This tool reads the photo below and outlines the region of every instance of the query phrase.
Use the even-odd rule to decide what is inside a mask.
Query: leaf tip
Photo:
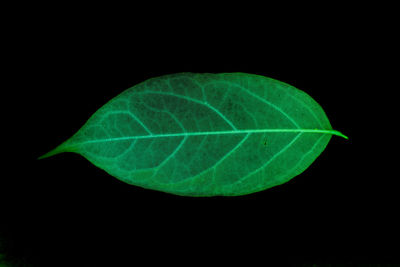
[[[61,146],[59,146],[52,150],[38,157],[37,160],[39,160],[47,158],[55,155],[61,153],[69,151],[65,149],[60,145]]]
[[[53,150],[51,151],[46,153],[38,157],[37,156],[37,160],[39,160],[47,158],[52,156],[58,153],[53,151],[55,150]]]

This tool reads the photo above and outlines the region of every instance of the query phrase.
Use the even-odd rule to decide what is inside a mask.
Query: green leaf
[[[241,73],[206,74],[180,73],[150,79],[124,91],[98,110],[74,136],[40,158],[45,158],[63,152],[72,152],[79,153],[95,165],[124,182],[146,188],[187,196],[242,195],[260,191],[286,182],[304,171],[324,150],[332,135],[348,138],[341,133],[332,129],[329,121],[322,108],[307,94],[285,83],[263,76]]]

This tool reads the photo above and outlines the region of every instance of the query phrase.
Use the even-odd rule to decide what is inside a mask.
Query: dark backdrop
[[[13,118],[4,130],[13,138],[3,140],[4,146],[12,146],[5,169],[11,170],[1,178],[0,199],[2,204],[0,238],[3,255],[12,260],[19,259],[34,266],[94,266],[101,262],[112,261],[137,262],[141,260],[188,263],[232,260],[265,261],[275,257],[282,261],[307,262],[325,262],[382,261],[393,258],[397,246],[387,245],[398,233],[392,213],[394,194],[376,181],[385,179],[384,174],[376,175],[367,152],[374,147],[362,134],[361,119],[368,111],[361,106],[369,89],[359,85],[369,77],[370,56],[366,56],[364,42],[357,33],[343,25],[329,24],[306,33],[300,28],[292,32],[264,30],[253,32],[239,26],[186,28],[164,27],[161,22],[151,31],[136,25],[121,33],[102,25],[97,28],[62,25],[53,26],[43,22],[24,31],[21,40],[16,42],[9,69],[14,71],[10,88],[14,96],[3,101],[14,104],[5,112]],[[182,71],[189,72],[246,72],[268,76],[290,84],[308,93],[323,107],[334,128],[349,136],[349,141],[334,136],[325,151],[306,171],[286,184],[247,196],[202,198],[181,197],[128,185],[110,176],[78,155],[69,153],[38,161],[37,157],[53,148],[76,132],[93,113],[110,99],[126,89],[149,78]]]

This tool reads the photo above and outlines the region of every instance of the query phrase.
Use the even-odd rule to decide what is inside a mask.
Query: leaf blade
[[[245,194],[270,187],[257,172],[264,173],[270,184],[278,184],[289,180],[303,171],[315,160],[329,142],[330,136],[334,135],[349,139],[345,135],[331,128],[329,121],[321,107],[313,99],[303,92],[291,86],[275,80],[261,76],[244,74],[199,74],[183,73],[153,78],[125,91],[98,110],[79,131],[62,145],[40,157],[45,158],[61,152],[71,151],[79,153],[97,166],[123,181],[143,187],[182,195],[201,196]],[[293,169],[292,173],[281,168],[275,162],[278,157],[281,165],[290,165]],[[281,162],[281,154],[288,159],[293,158],[296,164]],[[261,150],[257,144],[261,144],[265,138],[269,138],[268,145]],[[235,166],[242,162],[246,162],[242,171]],[[123,112],[132,118],[122,119]],[[302,146],[295,143],[298,139],[303,140]],[[252,153],[249,147],[255,147],[256,152]]]

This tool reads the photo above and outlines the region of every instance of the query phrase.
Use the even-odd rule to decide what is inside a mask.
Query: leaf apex
[[[57,151],[57,149],[54,149],[38,157],[37,160],[38,160],[44,159],[50,157],[59,153],[61,153],[61,151]]]
[[[37,160],[44,159],[55,155],[58,154],[65,152],[71,151],[73,150],[69,150],[67,146],[65,146],[65,143],[67,142],[65,142],[63,143],[52,150],[38,157]]]

